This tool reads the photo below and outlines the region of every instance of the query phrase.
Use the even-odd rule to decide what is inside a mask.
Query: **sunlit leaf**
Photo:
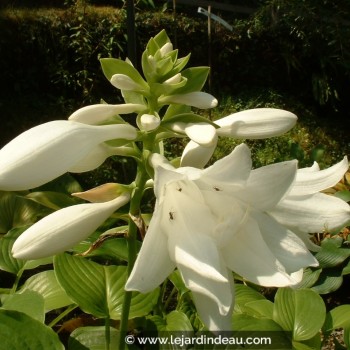
[[[284,330],[293,332],[293,340],[298,341],[303,341],[314,337],[321,328],[324,321],[326,312],[324,303],[321,297],[313,291],[309,289],[303,289],[295,290],[288,288],[279,288],[276,294],[275,299],[273,317],[274,321],[278,323]]]
[[[64,307],[73,303],[64,290],[58,282],[55,273],[52,269],[47,271],[44,271],[34,275],[27,279],[22,288],[20,292],[30,291],[34,291],[40,294],[44,298],[45,312]]]
[[[320,276],[316,283],[310,288],[319,294],[327,294],[331,292],[335,291],[340,288],[343,282],[342,270],[340,269],[335,268],[331,269],[324,269],[320,275]]]
[[[334,237],[332,238],[325,238],[322,242],[320,251],[315,254],[315,256],[319,262],[321,268],[329,267],[333,267],[338,265],[342,263],[346,259],[350,256],[350,248],[346,248],[342,246],[343,240],[341,237]]]
[[[27,195],[26,198],[31,199],[31,200],[51,209],[56,210],[69,206],[77,204],[78,201],[74,198],[63,193],[48,191],[43,191],[39,192],[32,192]]]
[[[54,265],[55,271],[58,281],[71,299],[85,312],[101,318],[109,317],[116,320],[120,319],[122,312],[122,307],[125,293],[124,288],[127,276],[127,270],[126,266],[103,266],[82,257],[72,256],[68,254],[62,254],[54,257]],[[148,314],[156,302],[159,294],[159,288],[150,293],[144,294],[133,292],[130,310],[130,318],[139,317]]]
[[[7,295],[3,295],[1,299],[2,305],[1,307],[2,309],[19,311],[24,313],[36,320],[41,321],[39,322],[44,323],[45,318],[44,307],[44,300],[42,296],[38,293],[34,291],[28,291],[30,290],[19,293]]]
[[[246,303],[245,307],[245,311],[250,315],[256,317],[266,317],[272,319],[273,317],[273,304],[271,301],[264,299],[266,300],[257,300]]]
[[[240,313],[245,311],[245,306],[250,302],[260,300],[265,300],[265,297],[257,291],[245,285],[241,284],[236,284],[235,287],[235,306],[234,308],[235,312]]]
[[[348,190],[342,190],[344,191],[339,191],[334,194],[334,196],[343,200],[346,202],[350,202],[350,191]]]
[[[325,322],[323,328],[324,332],[329,332],[338,328],[346,328],[350,329],[350,305],[341,305],[339,306],[334,308],[327,313]]]
[[[64,350],[64,346],[60,341],[57,334],[50,328],[40,322],[21,312],[10,310],[0,310],[0,343],[2,349],[11,350],[27,349],[34,350]]]

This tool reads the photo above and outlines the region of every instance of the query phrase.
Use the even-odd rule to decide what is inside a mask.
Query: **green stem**
[[[110,317],[106,317],[105,322],[105,336],[106,344],[105,348],[106,350],[110,350],[110,341],[111,337],[110,328]]]
[[[60,314],[52,321],[50,323],[48,326],[52,328],[54,326],[62,319],[72,311],[79,306],[75,304],[73,304],[68,307],[67,308],[65,311]]]
[[[135,189],[132,198],[130,202],[130,214],[136,217],[140,215],[140,206],[145,185],[148,178],[143,164],[139,163],[138,172],[136,176],[135,183]],[[137,236],[138,228],[133,220],[129,220],[129,228],[127,237],[128,247],[128,267],[127,271],[129,276],[133,268],[136,259],[137,251]],[[123,305],[122,317],[121,318],[120,327],[119,350],[125,350],[125,337],[127,333],[128,327],[129,314],[131,302],[132,292],[128,291],[125,291]]]

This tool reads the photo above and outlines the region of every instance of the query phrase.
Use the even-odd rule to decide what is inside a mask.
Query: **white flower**
[[[197,91],[198,92],[193,92],[182,94],[162,96],[157,101],[161,104],[182,104],[195,107],[201,109],[213,108],[217,106],[218,102],[215,97],[205,92]]]
[[[140,118],[141,129],[146,131],[150,131],[154,130],[158,128],[160,124],[160,119],[158,115],[148,114],[143,114]]]
[[[85,124],[96,125],[101,124],[109,120],[113,117],[120,114],[127,114],[135,112],[139,112],[145,109],[145,105],[140,104],[125,103],[127,104],[119,104],[115,105],[105,104],[98,104],[86,106],[75,111],[68,119],[72,121],[80,122]]]
[[[52,180],[68,171],[87,156],[100,144],[105,141],[114,139],[133,140],[137,137],[137,132],[135,128],[127,124],[93,126],[71,121],[58,120],[39,125],[26,131],[4,146],[0,151],[0,189],[10,191],[23,190],[39,186]]]
[[[12,253],[15,258],[22,259],[37,259],[46,257],[60,253],[74,246],[92,234],[113,212],[128,202],[130,198],[129,193],[125,192],[122,195],[110,201],[102,203],[88,203],[75,205],[61,209],[45,217],[24,231],[15,242],[12,249]]]
[[[284,110],[271,108],[257,108],[235,113],[215,121],[219,128],[215,130],[218,136],[231,137],[239,139],[260,139],[278,136],[288,131],[295,125],[297,118],[293,113]],[[200,168],[204,167],[211,157],[216,147],[216,144],[209,148],[204,149],[192,139],[186,146],[182,155],[181,162],[181,166],[194,166]]]
[[[143,86],[140,85],[127,75],[123,74],[114,74],[111,78],[110,83],[115,87],[122,90],[131,91],[139,91],[144,90]]]
[[[330,205],[326,214],[325,206],[318,203],[319,193],[308,194],[309,177],[305,180],[307,171],[297,171],[297,161],[289,161],[271,165],[251,171],[251,160],[249,148],[242,143],[229,155],[205,170],[187,167],[176,170],[159,155],[151,156],[156,175],[155,179],[156,207],[144,241],[131,274],[126,285],[126,290],[137,290],[143,293],[150,291],[158,285],[177,267],[181,274],[186,285],[192,292],[197,309],[202,320],[210,330],[229,330],[233,305],[233,282],[230,270],[236,272],[244,278],[259,285],[280,287],[294,285],[301,281],[303,268],[309,266],[317,266],[318,262],[308,250],[303,241],[307,236],[298,238],[299,230],[293,233],[293,228],[297,225],[298,229],[305,224],[304,233],[327,224],[344,225],[350,218],[349,207],[341,200],[324,195],[324,201],[329,200]],[[337,165],[322,176],[318,175],[318,186],[314,186],[312,192],[340,179],[345,168],[345,161],[341,165]],[[308,206],[291,197],[296,193],[308,196]],[[321,217],[319,213],[321,208],[326,217]],[[336,220],[329,219],[336,214]],[[308,171],[313,176],[317,172]],[[328,176],[332,176],[332,181],[328,181]]]

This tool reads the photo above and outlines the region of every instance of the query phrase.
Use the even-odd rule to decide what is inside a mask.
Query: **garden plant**
[[[256,108],[229,114],[213,121],[201,114],[200,110],[214,108],[219,103],[213,95],[202,91],[209,72],[209,67],[187,67],[190,55],[181,58],[164,30],[149,40],[141,59],[142,74],[127,59],[101,58],[102,69],[112,88],[120,90],[124,104],[109,104],[104,101],[78,109],[66,120],[56,120],[33,127],[12,140],[0,150],[0,227],[4,233],[0,242],[0,269],[14,276],[12,286],[1,289],[0,336],[3,349],[142,349],[140,341],[146,335],[160,336],[169,343],[145,344],[144,348],[239,349],[248,335],[271,335],[272,344],[245,344],[243,348],[290,349],[320,349],[335,329],[342,328],[344,332],[342,349],[350,346],[350,305],[343,305],[327,310],[319,293],[350,272],[347,236],[336,235],[350,222],[349,193],[345,180],[343,188],[339,184],[349,169],[347,158],[322,171],[316,161],[311,167],[299,168],[296,159],[253,168],[250,148],[243,141],[221,158],[210,162],[221,138],[264,139],[284,134],[296,125],[297,117],[291,112],[275,108]],[[84,192],[71,174],[88,172],[101,166],[110,156],[131,158],[137,165],[136,178],[129,184],[109,182]],[[184,146],[180,156],[169,154],[166,147],[181,138]],[[204,344],[203,337],[227,336],[231,343]],[[314,239],[316,233],[328,235],[321,243]],[[337,186],[342,194],[324,192]],[[72,332],[67,332],[74,319],[78,325]],[[265,288],[274,290],[273,296],[261,293]],[[174,334],[180,342],[172,343]],[[74,316],[85,314],[85,320]]]

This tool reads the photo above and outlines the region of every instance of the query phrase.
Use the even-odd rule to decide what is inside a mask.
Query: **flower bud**
[[[197,91],[199,92],[194,92],[183,94],[163,96],[159,98],[159,103],[172,104],[182,104],[195,107],[201,109],[213,108],[217,106],[218,102],[215,97],[207,93]]]
[[[151,114],[143,114],[140,119],[141,127],[142,129],[146,131],[150,131],[154,130],[159,127],[160,123],[160,119],[158,116]]]
[[[115,87],[122,90],[131,91],[138,91],[143,90],[143,87],[128,76],[124,74],[114,74],[111,78],[110,83]]]

